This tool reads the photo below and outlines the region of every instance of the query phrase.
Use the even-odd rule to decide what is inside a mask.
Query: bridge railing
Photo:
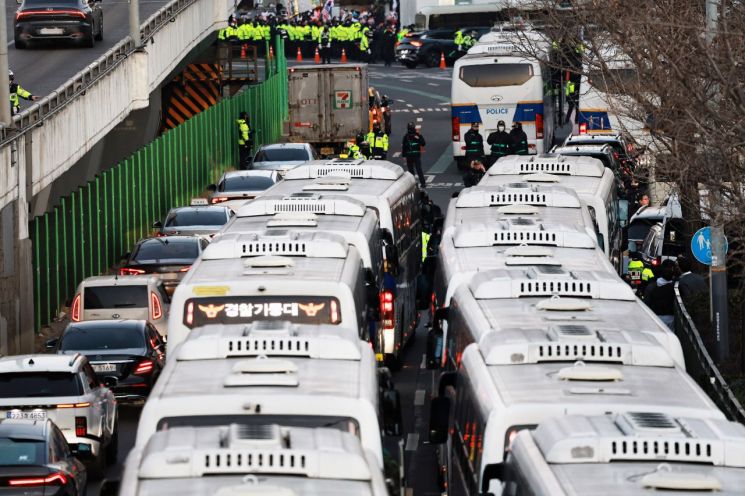
[[[34,296],[34,321],[37,330],[59,316],[62,308],[73,296],[78,284],[86,277],[102,274],[120,261],[122,255],[130,250],[136,241],[151,234],[154,220],[161,220],[170,208],[189,204],[190,199],[203,193],[206,185],[215,182],[223,171],[236,165],[238,161],[236,118],[242,110],[253,116],[251,123],[256,132],[256,146],[278,140],[287,111],[287,74],[281,41],[278,39],[277,57],[270,77],[259,85],[248,87],[233,97],[225,99],[163,135],[66,197],[51,211],[30,221],[33,252]]]
[[[687,371],[725,414],[731,420],[745,424],[745,411],[735,396],[708,352],[698,330],[681,297],[677,282],[675,288],[675,331],[679,338],[683,349]]]

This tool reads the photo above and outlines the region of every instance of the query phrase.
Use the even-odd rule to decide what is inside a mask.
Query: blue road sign
[[[712,261],[711,230],[711,228],[707,226],[698,230],[691,239],[691,243],[692,253],[699,262],[706,265],[711,265]],[[725,254],[728,250],[728,243],[725,237]]]

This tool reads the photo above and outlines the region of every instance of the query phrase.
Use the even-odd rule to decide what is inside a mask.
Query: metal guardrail
[[[136,50],[133,40],[128,36],[115,45],[100,57],[49,94],[13,118],[14,128],[0,128],[0,147],[5,145],[16,137],[41,124],[46,119],[52,116],[85,92],[90,87],[113,70],[132,53]],[[153,37],[165,24],[171,22],[178,14],[199,0],[172,0],[147,19],[141,26],[141,43],[145,43]]]
[[[687,371],[698,384],[710,397],[714,402],[725,414],[731,420],[745,424],[745,411],[722,376],[707,350],[695,325],[682,300],[677,282],[675,288],[675,332],[681,342],[685,359]]]

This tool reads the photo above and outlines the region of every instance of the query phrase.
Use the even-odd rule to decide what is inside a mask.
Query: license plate
[[[96,372],[112,372],[116,371],[116,365],[114,364],[107,363],[103,364],[92,364],[93,370]]]
[[[6,413],[6,419],[16,419],[39,420],[46,420],[48,414],[44,411],[11,411]]]
[[[44,35],[62,35],[65,31],[61,28],[42,28],[39,30],[39,34]]]

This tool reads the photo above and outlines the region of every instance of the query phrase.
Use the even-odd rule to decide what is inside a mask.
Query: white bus
[[[479,44],[470,49],[467,55],[457,60],[453,70],[451,92],[452,147],[455,160],[460,162],[464,161],[465,149],[464,137],[473,122],[480,123],[480,132],[484,138],[485,154],[489,154],[487,136],[497,130],[498,121],[504,121],[509,132],[512,122],[520,122],[528,140],[529,154],[542,153],[549,148],[552,140],[552,118],[545,113],[551,110],[550,102],[544,99],[545,76],[541,61],[521,55],[511,43]]]
[[[680,368],[672,365],[667,353],[650,353],[649,342],[642,345],[615,340],[610,343],[597,342],[595,350],[616,354],[616,349],[623,349],[622,358],[607,358],[600,352],[591,353],[592,344],[582,345],[583,336],[568,326],[558,338],[567,340],[569,344],[533,342],[522,332],[516,332],[514,341],[499,333],[481,347],[473,343],[464,350],[458,371],[441,375],[438,398],[432,399],[430,417],[430,443],[439,444],[441,468],[450,496],[485,494],[501,494],[505,460],[512,440],[521,430],[530,429],[553,417],[578,414],[595,415],[633,411],[706,419],[725,420],[724,415],[700,387]]]
[[[541,423],[534,431],[525,430],[518,433],[513,442],[505,466],[503,496],[617,496],[676,493],[690,495],[714,494],[728,496],[741,494],[745,485],[745,428],[741,423],[697,418],[683,418],[644,410],[602,416],[574,415],[553,418]]]
[[[397,165],[387,161],[369,160],[335,160],[328,161],[312,161],[290,170],[282,181],[265,191],[262,196],[280,196],[301,200],[305,197],[307,206],[298,201],[297,211],[315,211],[313,204],[319,195],[333,194],[353,198],[363,203],[377,214],[386,244],[385,290],[381,295],[381,332],[378,340],[381,357],[392,367],[400,366],[403,349],[415,332],[419,316],[417,305],[417,280],[422,265],[421,206],[417,183],[413,176]]]
[[[168,350],[172,349],[197,328],[211,324],[246,324],[258,320],[288,320],[295,323],[336,325],[358,338],[367,338],[369,331],[368,323],[378,307],[377,294],[373,302],[367,291],[367,277],[358,252],[340,236],[329,233],[294,232],[290,231],[268,231],[258,234],[224,234],[208,246],[183,279],[173,295],[169,320]]]
[[[268,494],[277,496],[286,495],[326,496],[332,494],[342,494],[352,496],[387,496],[388,492],[382,472],[373,453],[363,448],[354,434],[328,428],[287,427],[274,424],[257,424],[250,427],[234,423],[226,425],[203,427],[178,427],[155,433],[145,446],[135,448],[128,456],[118,494],[124,496],[177,494],[182,496]]]
[[[626,221],[628,206],[627,200],[619,199],[617,183],[613,171],[605,167],[601,161],[595,158],[580,156],[566,156],[548,154],[534,157],[514,156],[503,157],[492,166],[478,185],[491,186],[512,183],[516,181],[524,181],[534,184],[547,184],[560,185],[572,190],[585,202],[592,218],[592,223],[599,245],[619,273],[623,270],[622,264],[623,238],[621,223]]]
[[[396,392],[387,382],[379,381],[379,376],[387,371],[377,367],[375,356],[369,344],[333,325],[304,325],[281,321],[260,321],[245,325],[210,325],[196,330],[172,352],[140,416],[135,446],[144,446],[155,432],[182,426],[204,426],[237,423],[250,426],[267,423],[298,427],[329,427],[353,434],[360,439],[363,447],[372,451],[379,467],[383,467],[381,431],[391,434],[400,434],[400,405],[396,399],[384,392]]]

